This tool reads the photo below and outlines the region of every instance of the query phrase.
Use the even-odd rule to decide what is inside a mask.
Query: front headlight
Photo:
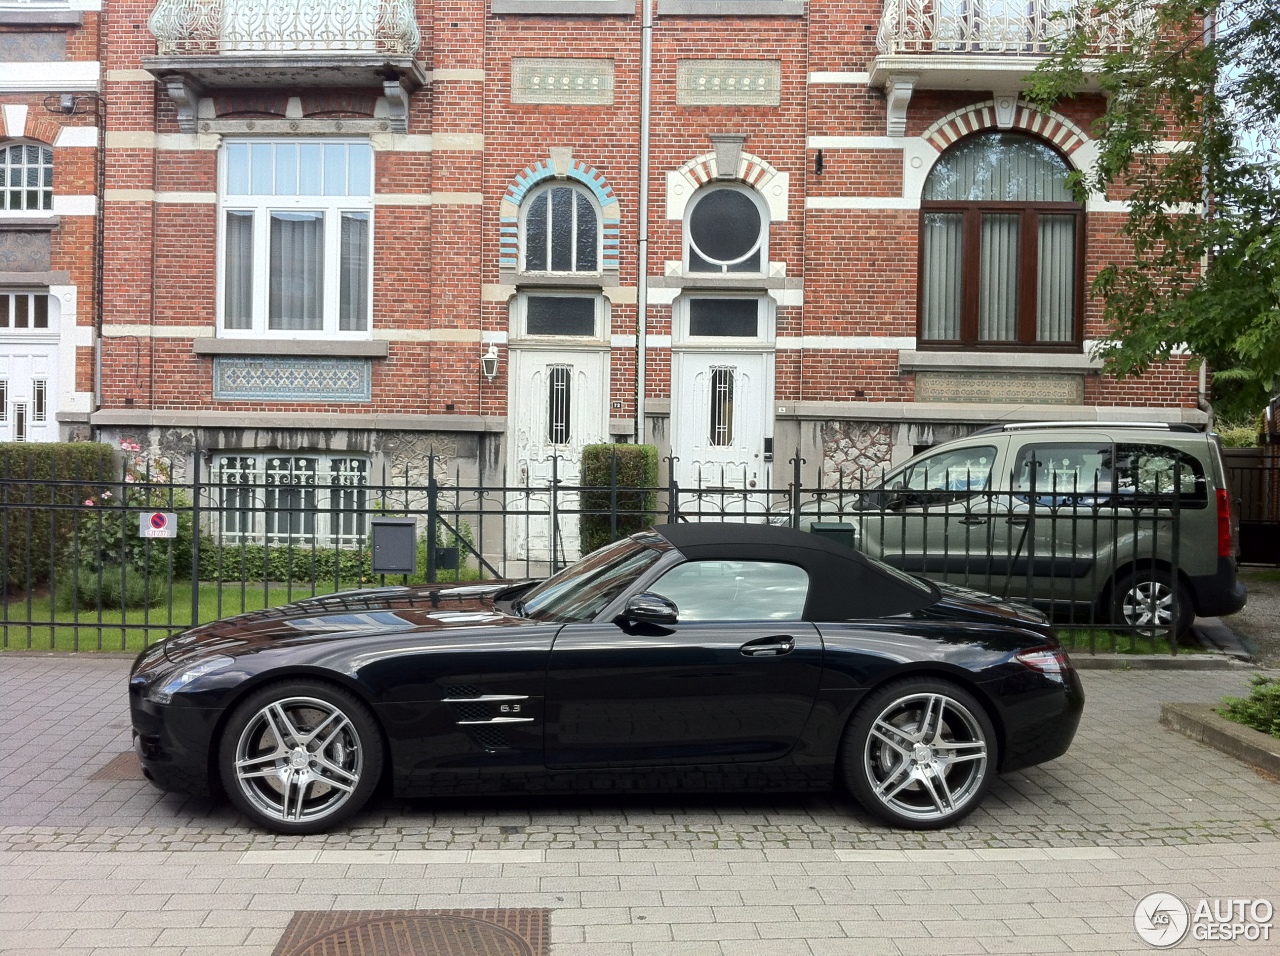
[[[146,695],[153,703],[166,704],[171,702],[173,694],[179,692],[190,683],[203,676],[224,669],[234,663],[234,658],[222,655],[217,655],[205,659],[188,667],[183,668],[164,678],[153,685]]]

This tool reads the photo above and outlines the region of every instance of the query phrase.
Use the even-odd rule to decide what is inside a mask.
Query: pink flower
[[[84,506],[92,506],[95,504],[94,500],[91,498],[84,501]]]
[[[112,497],[112,493],[108,490],[101,493],[100,497],[103,499],[108,499]]]

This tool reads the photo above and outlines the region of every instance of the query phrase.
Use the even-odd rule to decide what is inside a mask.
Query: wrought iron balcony
[[[159,56],[226,54],[341,53],[412,56],[418,50],[421,40],[413,0],[159,0],[149,19],[149,28],[157,40]]]
[[[886,0],[877,36],[877,47],[882,56],[923,53],[1008,54],[1045,55],[1056,39],[1074,28],[1075,4],[1070,0]],[[1119,5],[1099,19],[1101,49],[1121,48],[1128,43],[1130,37],[1151,23],[1151,8],[1146,2]]]

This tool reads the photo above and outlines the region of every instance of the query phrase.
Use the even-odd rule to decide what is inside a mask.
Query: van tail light
[[[1060,683],[1065,683],[1065,674],[1072,670],[1072,666],[1065,651],[1059,647],[1040,647],[1020,651],[1015,655],[1017,660],[1024,665],[1043,674],[1050,679]]]
[[[1218,531],[1218,546],[1217,553],[1219,558],[1229,558],[1235,555],[1234,525],[1232,511],[1232,505],[1228,490],[1220,487],[1216,492]]]

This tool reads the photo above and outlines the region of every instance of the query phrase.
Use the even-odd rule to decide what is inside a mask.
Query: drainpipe
[[[637,278],[636,407],[635,441],[643,444],[646,439],[646,388],[648,279],[649,168],[651,120],[653,0],[642,0],[642,51],[640,85],[640,113],[639,162]]]
[[[1207,399],[1207,359],[1202,357],[1198,368],[1197,399],[1197,407],[1207,415],[1205,428],[1206,432],[1214,432],[1215,418],[1213,406]],[[1202,218],[1208,223],[1214,216],[1214,198],[1210,188],[1208,160],[1202,162]],[[1205,34],[1211,44],[1216,42],[1216,18],[1213,12],[1209,12],[1204,19]],[[1207,273],[1210,263],[1210,253],[1207,246],[1201,261],[1201,273],[1202,277]]]

